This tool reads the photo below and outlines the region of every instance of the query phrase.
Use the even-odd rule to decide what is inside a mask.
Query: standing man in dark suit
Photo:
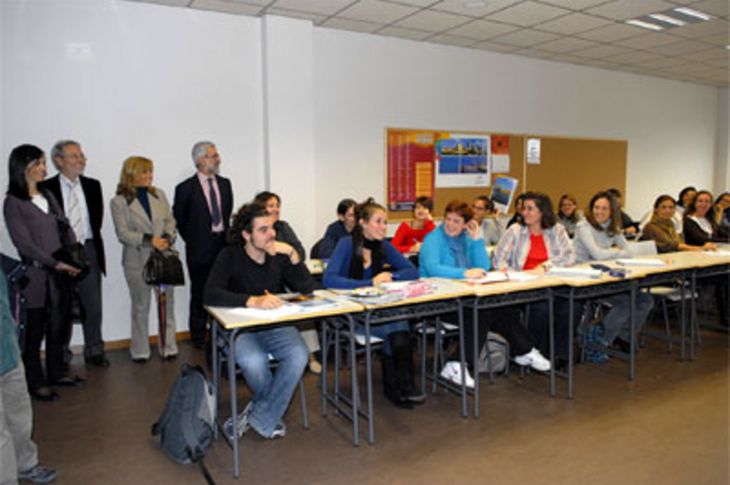
[[[233,202],[233,197],[230,181],[218,175],[221,158],[214,143],[207,141],[200,141],[192,147],[192,157],[198,172],[176,186],[173,205],[173,213],[176,220],[179,232],[186,244],[186,259],[191,285],[189,324],[192,344],[197,348],[201,349],[205,346],[207,317],[202,305],[204,288],[210,271],[219,251],[226,246],[226,234],[229,228]]]
[[[109,362],[105,355],[102,333],[102,274],[105,274],[105,255],[101,231],[104,209],[101,185],[98,180],[83,176],[87,160],[79,143],[72,140],[60,140],[52,147],[51,156],[59,174],[43,182],[41,186],[52,193],[61,206],[79,242],[83,243],[90,265],[90,273],[77,283],[79,292],[80,302],[84,310],[83,332],[84,336],[84,353],[85,361],[99,367],[109,367]],[[71,338],[71,324],[69,330],[66,343],[67,349]]]

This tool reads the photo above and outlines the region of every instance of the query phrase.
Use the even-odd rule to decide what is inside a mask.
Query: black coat
[[[90,225],[92,230],[92,236],[97,255],[99,266],[103,274],[106,274],[105,254],[103,240],[101,236],[101,229],[103,221],[104,209],[104,202],[101,185],[98,180],[83,176],[79,176],[88,211]],[[61,188],[59,174],[42,182],[39,186],[51,192],[65,214],[64,202]]]

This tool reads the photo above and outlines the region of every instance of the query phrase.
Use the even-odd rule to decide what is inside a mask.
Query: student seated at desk
[[[446,206],[443,224],[426,237],[419,256],[419,269],[422,277],[439,277],[459,279],[479,278],[485,276],[491,265],[478,224],[472,217],[472,212],[466,203],[456,200]],[[478,323],[478,350],[482,348],[487,338],[487,328],[502,335],[509,343],[515,361],[520,365],[529,365],[538,370],[545,371],[550,370],[550,362],[535,348],[534,340],[528,330],[519,323],[517,313],[510,309],[495,309],[480,312]],[[477,363],[478,355],[474,355],[473,315],[469,309],[465,309],[464,317],[465,360],[474,373],[478,372]],[[441,372],[442,377],[462,385],[461,368],[458,362],[449,361]],[[470,387],[474,387],[473,378],[467,373],[463,380]]]
[[[519,224],[523,222],[523,217],[522,213],[525,194],[520,194],[515,197],[514,204],[514,212],[513,216],[509,220],[506,226],[508,229],[514,224]]]
[[[617,200],[607,192],[600,192],[591,197],[586,217],[577,224],[574,240],[577,262],[581,263],[594,260],[604,260],[631,257],[628,244],[621,232],[620,208]],[[605,330],[604,337],[607,347],[615,343],[623,351],[628,352],[630,348],[630,297],[624,293],[601,298],[600,301],[608,304],[610,308],[602,323]],[[636,332],[638,333],[644,325],[653,306],[653,297],[640,291],[636,296]]]
[[[730,192],[724,192],[717,197],[714,203],[714,214],[715,220],[719,226],[730,232]]]
[[[563,194],[559,201],[557,214],[558,222],[564,226],[570,238],[574,237],[576,225],[582,219],[577,208],[577,202],[576,198],[568,194]]]
[[[621,227],[624,235],[629,238],[637,237],[637,233],[639,232],[640,224],[633,221],[631,217],[621,208]],[[620,208],[622,207],[622,192],[616,188],[611,188],[606,191],[617,200]],[[643,227],[643,222],[640,226]]]
[[[355,212],[357,223],[350,236],[341,239],[324,273],[323,281],[325,288],[346,289],[373,286],[392,281],[411,280],[418,278],[418,270],[388,242],[384,240],[387,227],[387,214],[385,208],[370,198],[356,207]],[[383,354],[382,358],[384,391],[386,396],[397,407],[410,408],[425,401],[426,396],[416,389],[414,381],[413,352],[409,325],[407,320],[379,325],[374,325],[371,329],[371,334],[383,339]],[[385,265],[390,265],[390,271],[383,271]]]
[[[324,237],[318,241],[312,249],[311,254],[311,258],[316,259],[329,259],[334,251],[336,246],[340,239],[349,235],[352,231],[355,225],[355,220],[354,209],[356,205],[356,201],[352,199],[348,198],[340,201],[337,207],[337,220],[331,223],[327,228]]]
[[[505,228],[499,218],[499,213],[495,210],[494,203],[485,195],[480,195],[475,198],[472,204],[473,218],[480,227],[483,235],[485,245],[489,246],[493,246],[497,244],[503,233]]]
[[[430,233],[435,227],[431,214],[433,207],[433,203],[430,198],[423,196],[416,199],[413,209],[413,214],[414,218],[411,222],[406,221],[402,222],[397,229],[391,243],[400,253],[418,253],[421,245],[426,235]]]
[[[503,236],[494,252],[494,268],[502,270],[524,271],[546,269],[550,266],[572,266],[576,259],[575,251],[564,227],[557,223],[550,199],[546,194],[535,192],[528,192],[523,195],[522,221],[509,227]],[[530,303],[529,310],[528,328],[536,340],[538,349],[547,356],[549,351],[548,303]],[[563,300],[556,300],[554,305],[555,341],[556,354],[559,360],[567,360],[569,336],[568,329],[568,304]]]
[[[707,242],[697,245],[687,244],[684,240],[681,234],[677,232],[674,222],[675,210],[675,200],[669,195],[664,194],[659,196],[654,203],[654,210],[651,220],[644,228],[642,232],[641,240],[653,240],[656,244],[659,253],[664,253],[678,251],[694,251],[713,250],[717,246],[712,242]]]
[[[230,244],[220,252],[212,268],[204,293],[204,304],[213,306],[275,309],[285,303],[274,294],[294,290],[306,294],[313,292],[316,285],[297,252],[289,246],[277,244],[273,217],[268,214],[266,207],[257,203],[243,205],[234,216],[228,238]],[[283,417],[307,363],[309,351],[298,330],[292,326],[279,326],[269,329],[239,333],[235,341],[233,357],[253,392],[253,398],[238,416],[238,439],[251,427],[264,438],[277,438],[285,436],[286,430]],[[223,428],[229,440],[234,440],[232,416],[225,423]],[[269,353],[279,362],[275,373],[270,370]]]
[[[713,198],[710,192],[703,190],[698,192],[695,197],[686,208],[684,215],[684,239],[687,244],[704,247],[709,242],[730,243],[730,230],[718,225],[713,213]],[[715,295],[721,322],[724,326],[728,326],[728,277],[718,276],[710,278],[706,278],[701,281],[701,285],[715,285]]]

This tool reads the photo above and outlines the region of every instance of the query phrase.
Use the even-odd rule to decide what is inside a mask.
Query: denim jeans
[[[611,308],[604,318],[603,323],[605,331],[605,339],[610,346],[616,337],[620,337],[627,342],[631,341],[629,316],[630,310],[630,296],[623,294],[618,294],[604,298],[600,298],[600,300],[609,304]],[[652,296],[642,292],[638,292],[636,296],[636,314],[635,321],[636,325],[635,330],[638,333],[645,324],[650,312],[653,307],[654,301]]]
[[[248,422],[261,436],[270,437],[277,424],[283,417],[308,361],[309,352],[297,329],[293,327],[278,327],[273,329],[254,332],[245,332],[236,337],[235,344],[235,359],[253,393],[252,406]],[[270,367],[269,353],[278,361],[278,366],[273,373]]]
[[[388,335],[395,332],[409,331],[410,327],[408,321],[399,321],[376,325],[371,325],[370,330],[371,335],[383,339],[383,346],[382,350],[384,354],[389,356],[392,355],[392,350],[388,339]],[[356,327],[357,334],[365,335],[365,326],[359,323]]]

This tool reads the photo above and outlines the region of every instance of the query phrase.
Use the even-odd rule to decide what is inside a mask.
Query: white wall
[[[22,143],[35,143],[48,152],[57,138],[79,139],[89,160],[87,174],[101,180],[106,200],[112,199],[123,160],[131,154],[145,154],[155,162],[155,185],[162,187],[171,201],[175,184],[195,172],[189,151],[196,140],[209,138],[216,142],[223,159],[222,173],[232,179],[238,205],[263,187],[261,100],[260,20],[254,18],[110,0],[80,0],[61,2],[22,0],[3,0],[0,4],[2,15],[2,81],[0,151],[6,158],[12,147]],[[107,340],[129,338],[129,297],[121,269],[121,247],[114,234],[112,220],[107,207],[103,231],[107,248],[109,275],[104,282],[104,335]],[[188,287],[175,291],[179,330],[187,330]],[[14,253],[6,231],[2,231],[2,251]],[[7,188],[7,168],[0,171],[0,187]],[[68,55],[70,42],[76,44],[77,58]],[[150,318],[152,333],[156,334],[156,318]]]
[[[730,191],[730,124],[729,120],[730,116],[730,90],[726,87],[718,90],[716,143],[715,160],[715,179],[714,193],[718,194],[726,191]]]
[[[499,54],[319,28],[315,28],[316,78],[316,134],[315,141],[318,181],[331,181],[318,186],[318,223],[320,227],[333,218],[335,203],[345,195],[384,197],[384,126],[458,130],[464,129],[628,140],[628,188],[626,200],[629,211],[639,218],[660,191],[676,194],[681,186],[691,183],[704,187],[712,187],[717,93],[715,88]]]

